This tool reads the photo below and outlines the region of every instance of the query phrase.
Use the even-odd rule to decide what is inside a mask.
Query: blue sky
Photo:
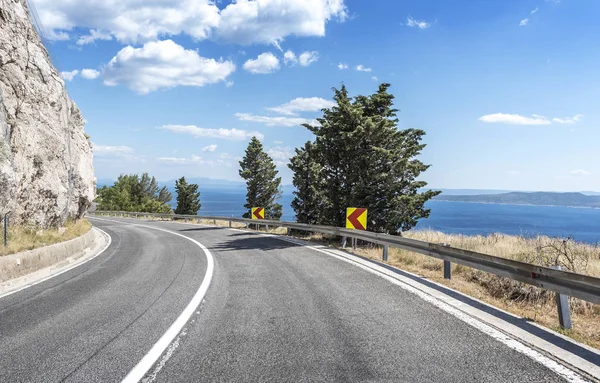
[[[417,127],[427,132],[422,160],[434,166],[421,177],[434,187],[557,191],[600,190],[600,107],[600,24],[597,20],[600,4],[597,0],[428,0],[369,1],[355,0],[258,0],[254,1],[156,0],[149,3],[136,0],[28,0],[34,4],[54,63],[63,74],[71,97],[78,103],[87,122],[86,130],[95,146],[95,166],[97,178],[115,178],[121,173],[149,172],[162,181],[184,176],[238,180],[238,162],[250,136],[257,134],[278,164],[284,183],[291,183],[291,174],[285,165],[292,152],[312,136],[298,124],[320,116],[319,108],[329,105],[333,88],[345,83],[353,95],[373,93],[380,82],[391,82],[402,128]]]

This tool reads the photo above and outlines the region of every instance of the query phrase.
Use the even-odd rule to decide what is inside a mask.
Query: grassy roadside
[[[63,228],[57,229],[49,229],[43,230],[39,228],[28,226],[9,226],[8,246],[4,248],[3,243],[0,243],[0,256],[3,256],[50,245],[62,242],[76,238],[88,232],[92,226],[86,219],[67,222]]]

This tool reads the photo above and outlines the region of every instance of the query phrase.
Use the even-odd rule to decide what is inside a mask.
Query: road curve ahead
[[[94,221],[94,225],[109,233],[113,242],[101,255],[82,265],[52,279],[0,299],[0,382],[118,382],[129,373],[181,314],[201,285],[207,268],[207,258],[201,249],[191,241],[166,232],[120,223]]]
[[[92,219],[93,223],[111,235],[113,243],[105,253],[82,266],[51,280],[0,300],[0,382],[38,381],[105,382],[121,381],[144,358],[193,299],[211,267],[201,249],[193,242],[165,230],[196,240],[209,248],[215,259],[211,285],[203,301],[166,351],[158,354],[145,375],[144,382],[337,381],[477,382],[557,382],[565,380],[555,372],[392,283],[356,266],[305,247],[274,238],[224,228],[122,219]]]
[[[215,259],[215,269],[212,283],[203,303],[178,340],[176,346],[153,367],[146,380],[162,382],[223,381],[231,382],[246,381],[376,381],[441,382],[556,382],[565,380],[555,372],[392,283],[351,264],[296,244],[255,234],[227,229],[166,222],[142,222],[144,224],[174,231],[195,239],[209,248]],[[141,223],[137,220],[119,220],[123,222]]]

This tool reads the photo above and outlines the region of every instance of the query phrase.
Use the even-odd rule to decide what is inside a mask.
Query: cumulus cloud
[[[203,161],[202,157],[196,155],[192,155],[190,158],[170,157],[161,157],[157,158],[157,161],[160,162],[167,164],[174,165],[195,164],[202,163]]]
[[[289,147],[284,147],[278,146],[280,147],[273,147],[267,150],[267,154],[272,158],[276,166],[283,167],[289,163],[289,159],[293,156],[293,150]]]
[[[96,70],[92,69],[83,69],[81,72],[81,77],[83,77],[85,79],[95,79],[99,77],[100,76],[100,72]]]
[[[416,20],[409,16],[407,18],[407,23],[406,25],[410,27],[416,27],[420,29],[426,29],[430,27],[430,23],[422,20]]]
[[[269,44],[277,44],[289,36],[324,36],[327,23],[333,20],[342,22],[348,17],[344,0],[241,0],[230,3],[221,10],[218,6],[219,2],[211,0],[154,0],[150,1],[130,0],[88,0],[84,1],[62,0],[36,0],[36,7],[42,23],[49,32],[49,37],[56,40],[72,39],[77,31],[85,30],[86,34],[80,37],[77,43],[81,45],[88,44],[96,40],[106,40],[113,38],[127,44],[148,42],[166,36],[185,34],[197,40],[201,40],[209,38],[227,43],[246,44],[262,43]]]
[[[203,152],[212,152],[216,151],[218,146],[215,144],[211,145],[210,145],[203,148],[202,149]]]
[[[575,123],[580,121],[583,116],[582,114],[576,114],[576,115],[572,117],[560,118],[553,118],[552,121],[561,124],[575,124]]]
[[[144,94],[160,89],[171,88],[177,86],[202,86],[226,80],[229,75],[235,71],[235,65],[230,61],[219,61],[202,57],[194,50],[187,50],[171,40],[150,42],[139,48],[128,46],[122,49],[108,64],[103,73],[104,83],[109,86],[124,85],[137,92]]]
[[[289,50],[285,52],[284,57],[284,63],[287,65],[292,65],[296,63],[297,63],[297,58],[294,52],[290,50]]]
[[[348,69],[348,65],[343,63],[339,63],[338,65],[338,69],[343,70]]]
[[[357,65],[356,69],[357,71],[366,72],[371,72],[372,70],[371,68],[365,67],[361,64]]]
[[[262,133],[255,131],[249,131],[234,129],[212,129],[202,128],[192,125],[165,125],[159,128],[159,129],[178,134],[185,134],[197,137],[219,138],[220,139],[244,141],[254,136],[260,139],[264,139],[264,135]]]
[[[305,52],[304,52],[299,56],[298,61],[301,66],[307,66],[314,62],[318,61],[318,52],[314,51],[309,52],[307,51]]]
[[[244,70],[254,74],[265,74],[272,73],[280,69],[280,65],[279,60],[276,56],[269,52],[260,54],[256,59],[250,59],[245,62],[243,66]]]
[[[75,70],[71,71],[64,71],[60,73],[62,78],[66,81],[71,81],[80,73],[79,70]]]
[[[372,80],[377,82],[378,81],[379,81],[378,77],[374,76],[372,76]]]
[[[332,101],[317,97],[313,97],[309,98],[297,98],[285,104],[276,107],[268,108],[266,109],[280,114],[289,115],[296,115],[300,112],[316,112],[322,109],[329,108],[333,107],[336,104]]]
[[[307,66],[314,62],[318,61],[319,55],[318,57],[318,52],[314,51],[306,51],[297,56],[293,51],[289,50],[284,53],[284,63],[287,65],[294,65],[298,63],[302,66]]]
[[[497,113],[483,116],[479,118],[480,121],[488,123],[498,123],[518,125],[546,125],[551,124],[551,121],[546,118],[546,117],[533,114],[532,117],[527,117],[516,114],[511,114]]]
[[[244,121],[248,121],[253,122],[262,123],[268,126],[277,126],[288,127],[299,126],[306,123],[313,125],[317,125],[319,123],[315,120],[313,120],[297,117],[280,117],[258,116],[250,114],[244,113],[236,113],[235,115],[239,120]]]
[[[524,18],[526,19],[522,19],[519,24],[520,27],[525,26],[528,24],[529,20],[529,18]]]

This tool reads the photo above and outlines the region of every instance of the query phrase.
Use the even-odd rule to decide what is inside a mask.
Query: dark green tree
[[[358,96],[351,100],[345,85],[340,89],[334,89],[336,105],[323,111],[323,117],[318,119],[320,126],[305,125],[316,137],[313,145],[314,157],[320,163],[322,184],[316,183],[320,189],[323,213],[318,223],[344,226],[346,207],[368,207],[368,230],[396,234],[400,231],[409,230],[416,225],[418,220],[429,216],[430,210],[424,208],[425,202],[441,192],[435,191],[420,192],[427,184],[417,178],[430,167],[417,159],[425,145],[421,143],[425,131],[417,129],[398,130],[397,110],[393,108],[394,96],[388,92],[390,84],[380,84],[377,92],[369,96]],[[301,197],[305,202],[298,202],[296,206],[309,205],[311,200]]]
[[[196,215],[201,207],[200,200],[200,193],[198,190],[198,184],[188,184],[184,177],[182,177],[176,181],[175,187],[177,194],[177,206],[175,210],[175,214],[188,215]]]
[[[293,180],[293,185],[297,188],[294,192],[295,197],[291,204],[296,214],[296,221],[301,223],[314,224],[320,223],[323,218],[322,214],[325,200],[322,195],[324,187],[321,177],[322,168],[317,157],[318,154],[314,148],[313,143],[309,141],[301,148],[295,150],[296,155],[292,157],[288,166],[294,173]]]
[[[251,207],[263,207],[265,210],[265,219],[279,220],[282,214],[282,205],[278,203],[282,193],[281,186],[281,177],[277,177],[278,172],[273,161],[263,149],[263,145],[256,137],[252,137],[246,150],[243,160],[239,162],[240,166],[239,175],[246,181],[247,187],[247,195],[245,207],[248,211],[243,216],[250,219]]]
[[[169,213],[172,211],[169,203],[171,199],[170,193],[163,188],[167,192],[161,197],[158,193],[158,186],[155,179],[146,173],[141,176],[135,175],[120,175],[115,183],[109,187],[105,186],[98,191],[98,210],[147,212],[154,213]]]

